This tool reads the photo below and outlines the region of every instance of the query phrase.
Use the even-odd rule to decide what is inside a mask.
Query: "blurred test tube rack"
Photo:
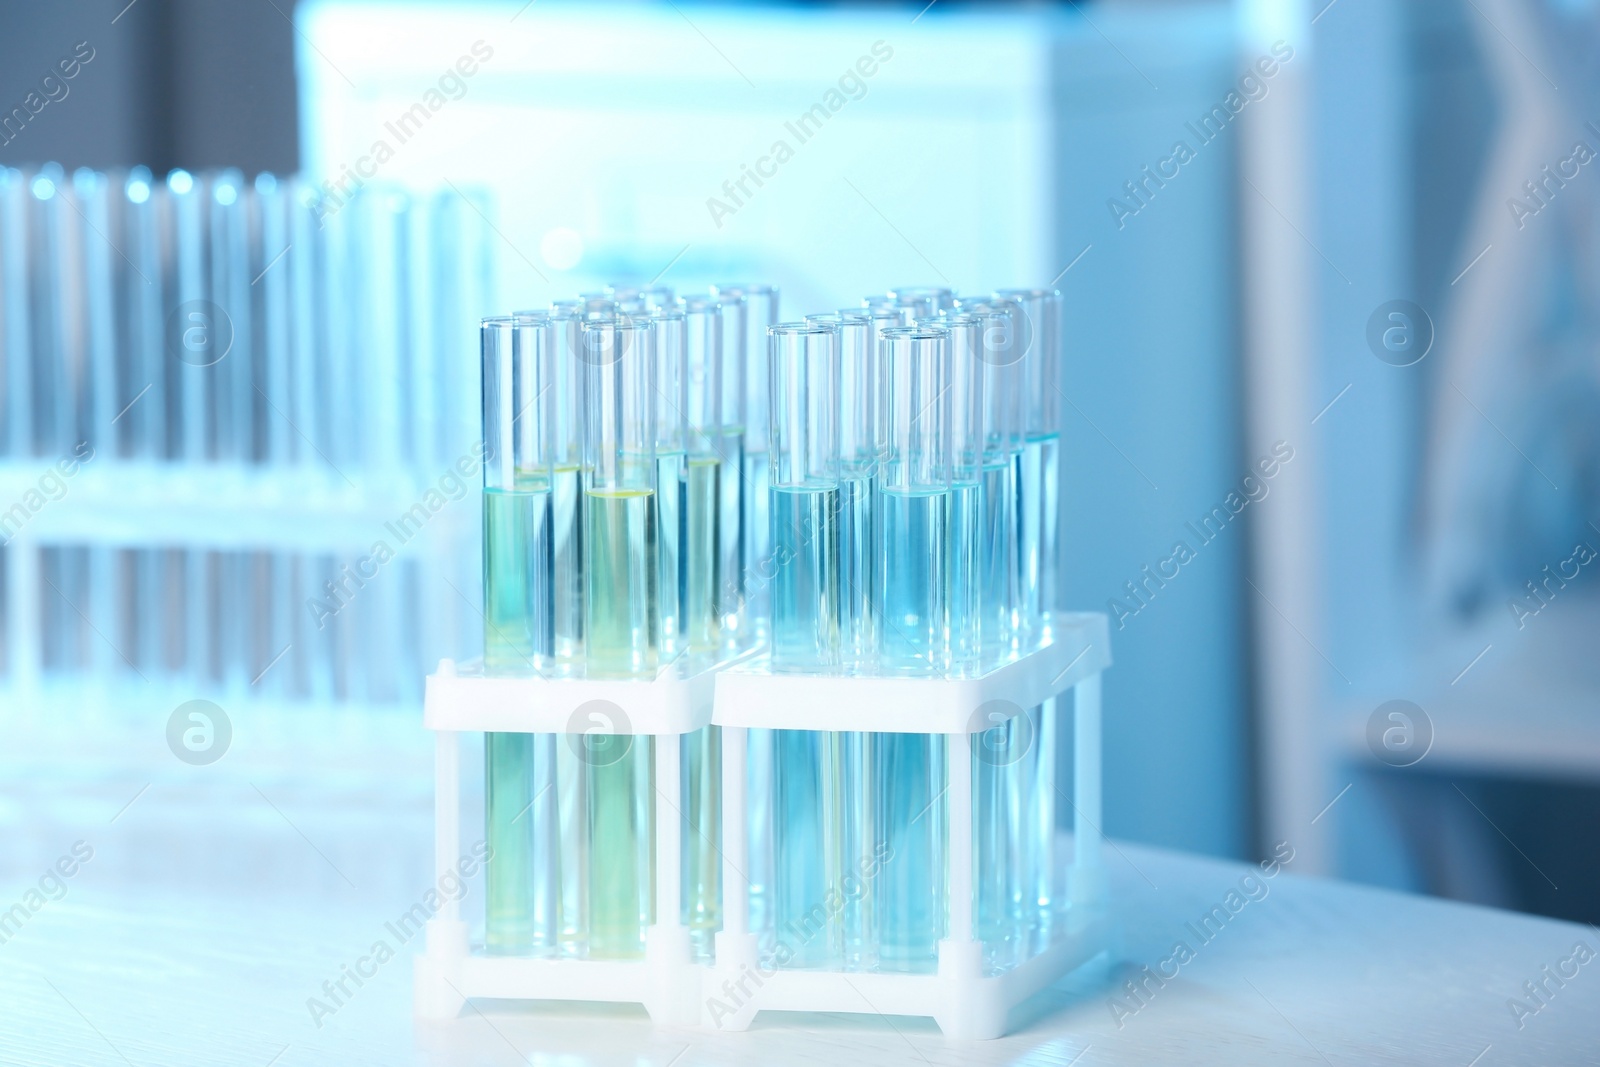
[[[48,679],[167,682],[189,689],[294,699],[414,703],[423,667],[460,650],[482,628],[477,605],[477,386],[473,324],[494,298],[486,204],[473,193],[418,194],[374,183],[334,211],[301,180],[227,171],[155,177],[142,168],[112,174],[47,166],[36,171],[0,170],[0,690],[26,694]]]

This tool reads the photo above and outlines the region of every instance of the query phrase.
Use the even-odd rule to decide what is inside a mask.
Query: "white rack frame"
[[[587,701],[604,698],[630,710],[633,733],[677,736],[713,723],[723,726],[723,928],[715,937],[715,963],[694,963],[688,929],[680,923],[681,819],[656,817],[656,915],[663,920],[648,928],[643,960],[605,961],[495,957],[474,953],[456,901],[448,899],[427,926],[424,952],[415,959],[414,1009],[421,1019],[453,1020],[469,998],[640,1003],[657,1023],[711,1030],[744,1030],[763,1009],[930,1016],[949,1038],[993,1038],[1004,1034],[1010,1009],[1107,950],[1110,918],[1101,836],[1101,672],[1111,664],[1108,619],[1101,613],[1058,613],[1048,619],[1049,642],[985,675],[964,679],[777,676],[765,673],[759,658],[747,654],[698,673],[640,681],[509,679],[462,673],[447,659],[427,682],[423,724],[436,731],[435,862],[440,871],[454,866],[460,854],[461,732],[566,732],[571,715]],[[940,942],[935,974],[762,970],[749,914],[746,756],[749,728],[948,734],[950,936]],[[995,725],[972,711],[996,700],[1024,709],[1048,703],[1069,690],[1074,693],[1073,857],[1068,873],[1066,922],[1043,952],[1000,974],[983,975],[982,948],[973,931],[972,769],[968,737]],[[679,745],[655,745],[656,788],[671,798],[679,795]],[[725,982],[743,983],[748,992],[731,1015],[712,1020],[707,998],[721,996]]]

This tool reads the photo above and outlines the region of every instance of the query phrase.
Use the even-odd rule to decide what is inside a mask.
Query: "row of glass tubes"
[[[902,289],[862,301],[865,306],[776,324],[777,292],[769,286],[721,287],[679,300],[666,288],[614,289],[483,323],[485,487],[490,494],[554,491],[552,569],[522,578],[510,564],[490,569],[516,578],[486,586],[486,660],[493,669],[583,670],[593,676],[649,676],[685,652],[709,653],[770,636],[773,670],[814,672],[971,673],[1030,637],[1055,587],[1056,383],[1059,293],[1015,289],[980,298],[956,297],[947,289]],[[518,554],[526,519],[511,516],[519,502],[491,498],[486,514],[486,560]],[[589,519],[616,538],[580,547],[577,533]],[[654,542],[653,561],[641,559],[647,539]],[[937,573],[912,564],[940,563]]]
[[[492,671],[581,669],[594,676],[647,677],[678,656],[769,639],[774,671],[949,673],[982,669],[986,653],[1007,654],[1036,630],[1054,584],[1055,372],[1060,297],[1052,291],[1005,291],[979,300],[936,289],[900,289],[839,312],[776,324],[777,293],[768,287],[718,287],[708,296],[677,299],[666,289],[615,290],[484,323],[486,667]],[[927,970],[943,928],[942,817],[943,741],[936,737],[751,731],[751,922],[770,947],[876,846],[904,859],[879,875],[873,896],[850,903],[799,961],[858,969]],[[490,950],[604,958],[637,956],[654,913],[650,890],[651,738],[596,739],[630,751],[570,760],[553,737],[489,736],[490,835],[503,859],[490,866]],[[1040,754],[991,785],[1009,798],[991,803],[989,868],[980,818],[980,929],[1015,943],[1036,906],[1049,910],[1048,850],[1054,807],[1038,790]],[[720,913],[719,731],[711,727],[683,739],[685,844],[684,920],[705,952]],[[534,838],[560,842],[558,872],[513,858],[541,851]],[[512,831],[496,815],[530,807],[534,816]]]

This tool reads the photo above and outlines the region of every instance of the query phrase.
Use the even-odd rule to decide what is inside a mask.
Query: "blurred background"
[[[0,69],[0,711],[9,735],[1,824],[24,871],[92,815],[46,804],[71,780],[99,822],[125,800],[204,828],[194,847],[262,892],[334,877],[348,863],[425,882],[430,746],[419,721],[422,679],[440,657],[476,654],[477,514],[443,479],[476,438],[476,318],[615,283],[773,280],[789,319],[905,283],[969,290],[1053,283],[1066,295],[1062,604],[1112,614],[1115,667],[1106,677],[1105,830],[1113,836],[1224,857],[1252,859],[1292,842],[1296,870],[1586,921],[1600,921],[1600,605],[1592,572],[1600,569],[1600,244],[1600,17],[1590,0],[1349,0],[1047,4],[775,4],[96,1],[9,9]],[[200,778],[165,754],[167,715],[196,697],[226,707],[236,739],[227,774]],[[316,819],[310,834],[244,841],[217,812],[282,787],[304,807],[257,811],[267,827]],[[188,877],[178,862],[138,873],[150,885]],[[131,845],[106,861],[138,869]]]

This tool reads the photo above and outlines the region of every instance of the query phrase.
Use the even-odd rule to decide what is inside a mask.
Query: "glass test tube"
[[[771,359],[770,409],[773,415],[770,521],[773,548],[772,667],[776,672],[833,673],[840,667],[839,590],[839,415],[837,393],[839,373],[838,330],[831,324],[789,323],[768,330]]]
[[[608,293],[602,292],[579,293],[579,298],[583,318],[587,321],[596,321],[610,318],[616,315],[618,311],[618,304]]]
[[[870,295],[862,299],[862,309],[872,313],[875,318],[892,314],[896,325],[908,326],[912,325],[919,309],[913,304],[901,304],[894,298],[882,295]]]
[[[840,506],[841,666],[847,673],[874,671],[877,649],[872,598],[875,576],[877,466],[881,458],[876,435],[876,327],[872,313],[861,309],[844,309],[824,320],[837,322],[840,353]],[[855,731],[838,733],[839,851],[843,858],[843,964],[846,970],[868,970],[876,960],[870,942],[871,920],[870,896],[861,889],[861,880],[877,867],[872,848],[871,734]]]
[[[584,559],[583,554],[583,393],[585,365],[581,357],[583,321],[575,301],[556,301],[550,316],[553,348],[553,402],[551,410],[554,429],[552,481],[555,658],[557,671],[570,672],[582,664],[584,643],[583,610]]]
[[[676,304],[674,291],[670,286],[660,285],[654,285],[640,288],[637,293],[637,299],[643,303],[650,311]]]
[[[751,463],[746,454],[747,307],[742,293],[731,290],[713,295],[703,307],[715,308],[718,318],[718,346],[720,398],[723,438],[720,453],[726,472],[735,476],[722,478],[721,533],[719,537],[722,622],[724,636],[731,644],[747,644],[753,636],[746,613],[746,589],[751,576],[745,571],[748,555],[747,498],[754,490]],[[699,301],[687,301],[693,307]]]
[[[772,669],[777,672],[830,673],[839,669],[839,523],[838,358],[836,327],[825,324],[790,323],[769,329],[772,467],[770,509],[773,579],[771,590]],[[839,888],[843,867],[839,778],[842,767],[839,735],[817,731],[781,730],[773,731],[773,900],[775,936],[789,951],[778,955],[791,967],[837,966],[843,951]]]
[[[1008,301],[967,298],[960,302],[960,310],[978,320],[984,381],[983,407],[982,518],[980,536],[980,609],[985,665],[997,664],[1013,652],[1020,605],[1018,596],[1016,482],[1023,442],[1021,351],[1015,319],[1021,310]],[[1039,862],[1029,824],[1036,773],[1029,763],[1033,722],[1025,715],[1002,719],[971,739],[973,765],[976,933],[984,945],[986,967],[994,971],[1020,963],[1028,950],[1026,893],[1034,888],[1031,873]]]
[[[933,317],[947,311],[955,310],[956,300],[952,290],[946,287],[930,286],[908,286],[891,289],[886,294],[888,298],[899,306],[915,308],[917,317]]]
[[[687,651],[683,613],[686,571],[686,510],[688,377],[687,372],[687,324],[683,312],[674,306],[649,312],[655,334],[656,433],[655,444],[656,485],[655,500],[658,555],[658,604],[661,663],[670,663]]]
[[[584,324],[581,300],[553,300],[550,314],[554,359],[553,389],[552,536],[555,673],[572,674],[583,670],[585,573],[583,443],[583,393],[586,364],[580,354]],[[589,865],[588,860],[588,765],[583,747],[562,743],[556,749],[559,833],[563,860],[561,867],[559,954],[568,958],[583,958],[588,952]]]
[[[838,398],[840,457],[839,469],[840,611],[840,668],[846,672],[870,670],[875,654],[871,607],[873,535],[873,480],[877,458],[873,432],[873,319],[863,309],[846,309],[839,312],[806,316],[807,324],[826,325],[837,331],[839,342],[839,379]]]
[[[581,352],[586,365],[584,449],[585,505],[585,666],[591,677],[653,677],[658,662],[658,561],[654,510],[656,426],[654,325],[647,321],[604,319],[587,323]],[[645,929],[652,917],[653,742],[649,736],[596,732],[583,735],[587,782],[589,923],[588,954],[594,958],[637,958],[643,954]]]
[[[879,669],[888,673],[937,674],[945,663],[950,504],[948,331],[938,326],[894,327],[883,331],[879,356],[881,397],[880,441],[884,450],[878,493],[879,529],[874,604],[879,630]],[[937,967],[937,944],[946,927],[943,849],[946,819],[942,798],[945,778],[944,739],[938,734],[878,734],[873,736],[874,847],[885,855],[872,889],[879,970],[925,972]]]
[[[685,631],[693,653],[712,653],[723,647],[722,568],[737,559],[738,541],[724,548],[722,513],[725,499],[723,481],[738,479],[737,453],[724,451],[738,444],[727,437],[721,412],[721,317],[717,302],[697,295],[680,302],[685,325],[688,483],[685,592],[684,601]]]
[[[950,508],[948,574],[947,630],[948,650],[946,672],[969,674],[978,671],[981,645],[981,623],[979,593],[982,562],[980,556],[983,505],[981,495],[983,448],[983,407],[982,340],[979,319],[967,313],[951,311],[933,321],[948,331]]]
[[[742,287],[714,286],[711,291],[719,310],[721,412],[724,428],[721,522],[723,526],[721,584],[724,638],[733,646],[746,647],[759,641],[765,620],[756,618],[750,610],[751,588],[771,582],[771,571],[751,570],[755,532],[750,525],[754,516],[767,510],[767,454],[751,455],[748,418],[750,398],[749,307]],[[748,823],[750,929],[760,935],[771,929],[770,890],[772,874],[772,843],[768,803],[773,751],[771,730],[751,729],[747,735],[747,792],[751,806]]]
[[[773,552],[768,511],[770,504],[770,439],[768,331],[779,319],[779,293],[776,287],[764,284],[749,284],[738,287],[746,299],[746,426],[745,443],[749,490],[747,501],[746,568],[750,574],[768,566]],[[751,582],[746,612],[759,632],[767,626],[770,615],[769,582]]]
[[[485,668],[492,674],[538,673],[553,649],[550,609],[550,354],[548,321],[539,315],[484,320],[481,331],[484,456],[483,522]],[[526,955],[555,950],[559,928],[559,853],[554,800],[548,788],[554,781],[555,736],[520,733],[488,733],[485,740],[486,834],[493,855],[487,867],[486,942],[490,953]]]
[[[739,477],[736,458],[731,468],[723,459],[725,436],[721,414],[720,359],[721,318],[718,303],[706,297],[694,296],[676,303],[685,322],[687,467],[684,512],[684,589],[681,612],[690,655],[712,657],[723,647],[721,596],[723,479]],[[688,856],[682,872],[683,923],[689,931],[696,959],[710,959],[714,934],[721,926],[721,856],[715,845],[720,841],[721,731],[714,724],[683,738],[680,757],[683,769],[681,807],[686,823],[684,834]],[[737,559],[737,541],[727,553]]]
[[[1021,310],[1024,388],[1024,442],[1018,479],[1021,585],[1024,621],[1031,641],[1044,638],[1040,625],[1043,613],[1053,606],[1057,590],[1057,536],[1059,477],[1058,366],[1060,358],[1061,294],[1055,289],[1001,290],[996,296],[1013,302]],[[1026,860],[1033,886],[1029,895],[1043,934],[1047,938],[1057,896],[1054,889],[1055,785],[1057,734],[1056,700],[1029,711],[1035,737],[1022,774],[1031,792],[1030,853]]]

